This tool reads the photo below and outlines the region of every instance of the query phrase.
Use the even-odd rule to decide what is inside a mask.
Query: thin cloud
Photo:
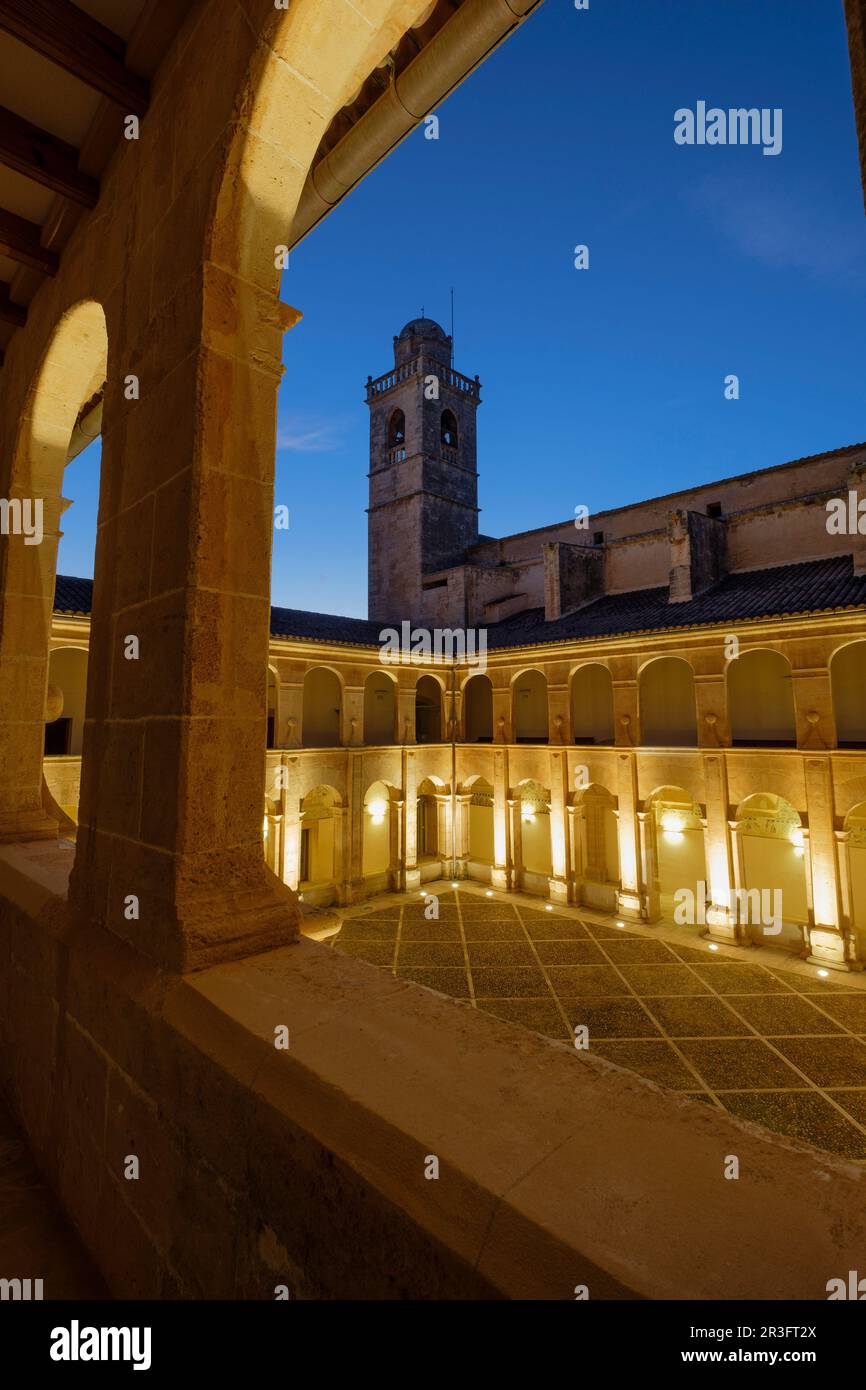
[[[684,196],[690,208],[711,223],[718,234],[734,245],[742,255],[773,268],[798,270],[816,279],[866,286],[866,243],[859,220],[857,225],[834,205],[833,195],[819,188],[791,190],[741,177],[717,176],[705,179]]]
[[[333,453],[341,447],[345,428],[334,421],[320,422],[313,422],[295,417],[289,417],[278,423],[277,438],[277,449],[281,451],[305,453]]]

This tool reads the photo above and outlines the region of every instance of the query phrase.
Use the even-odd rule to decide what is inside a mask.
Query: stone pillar
[[[364,744],[364,686],[358,687],[346,685],[343,694],[342,722],[341,739],[344,746],[358,746]]]
[[[567,685],[554,685],[550,684],[548,690],[549,740],[551,745],[563,745],[571,742],[571,729],[570,706]]]
[[[806,757],[805,764],[806,801],[809,826],[808,837],[812,892],[812,922],[808,934],[810,950],[809,961],[827,967],[843,970],[849,969],[849,954],[842,930],[836,860],[832,771],[830,757]]]
[[[446,863],[446,873],[450,876],[453,866],[452,862],[454,854],[454,838],[452,832],[451,798],[450,793],[437,794],[435,798],[437,821],[437,854],[439,859]]]
[[[635,747],[640,745],[640,735],[638,713],[637,682],[633,680],[621,681],[613,680],[614,730],[615,743],[620,746]]]
[[[418,891],[420,887],[420,871],[417,861],[417,775],[414,752],[410,750],[403,753],[403,783],[404,801],[402,819],[403,873],[403,886],[406,892]]]
[[[299,788],[300,784],[300,765],[297,756],[289,756],[285,761],[282,778],[281,806],[283,826],[279,875],[283,882],[296,891],[298,885],[301,825]]]
[[[332,811],[334,846],[333,870],[336,900],[338,905],[344,905],[351,901],[346,875],[347,808],[343,806],[335,806]]]
[[[846,956],[853,968],[862,969],[864,964],[854,917],[854,907],[849,844],[849,832],[843,829],[835,831],[839,885],[840,889],[841,928],[846,940]]]
[[[705,936],[709,939],[735,945],[739,939],[736,923],[731,912],[731,889],[733,872],[731,842],[729,836],[727,767],[724,754],[704,754],[704,777],[706,792],[705,854],[710,892],[710,902],[707,908]]]
[[[511,887],[511,861],[509,812],[507,803],[508,789],[508,755],[506,749],[497,749],[493,755],[493,775],[494,863],[491,872],[491,887],[505,891]]]
[[[549,895],[552,902],[564,904],[570,900],[569,889],[570,874],[568,829],[567,824],[568,768],[567,755],[563,752],[550,751],[550,788],[551,792],[550,813],[551,861],[552,874],[549,880]]]
[[[183,257],[173,245],[151,270],[151,318],[146,324],[129,317],[118,302],[107,317],[122,333],[106,386],[105,419],[125,418],[123,432],[109,431],[103,449],[77,852],[69,890],[70,909],[79,921],[103,925],[167,968],[183,971],[275,947],[298,937],[297,897],[265,866],[261,842],[272,531],[274,430],[283,333],[300,315],[270,293],[253,300],[251,289],[197,252]],[[137,375],[141,399],[120,400],[125,372]]]
[[[415,677],[411,686],[401,684],[405,677],[401,675],[400,679],[401,683],[398,687],[398,742],[402,745],[411,745],[416,743],[416,730]]]
[[[347,902],[354,902],[363,896],[363,851],[365,816],[363,774],[364,766],[363,753],[352,752],[348,754],[347,783],[348,792],[346,811],[347,818],[344,847],[345,898]],[[393,803],[388,814],[393,817]]]
[[[570,901],[579,904],[582,900],[582,890],[585,872],[586,854],[585,810],[583,805],[567,805],[569,850],[571,867],[570,884]]]
[[[792,670],[792,680],[796,725],[797,746],[815,752],[834,748],[837,743],[830,673],[827,669]]]
[[[507,802],[509,823],[510,859],[509,887],[515,891],[521,889],[523,868],[522,853],[522,802],[520,798],[509,797]]]
[[[492,693],[493,699],[493,742],[500,744],[509,744],[513,738],[512,730],[511,689],[510,685],[505,688],[494,688]]]
[[[695,676],[695,692],[698,744],[703,747],[721,747],[730,744],[730,736],[726,719],[726,691],[724,674]]]
[[[642,896],[645,920],[650,923],[657,922],[661,916],[661,903],[659,887],[658,852],[655,809],[651,807],[649,811],[642,811],[637,814],[638,823],[642,888]]]
[[[622,752],[617,755],[617,784],[620,875],[620,888],[617,895],[617,912],[624,918],[631,920],[642,920],[642,909],[640,871],[640,848],[637,815],[637,786],[636,761],[633,753]]]
[[[302,746],[303,683],[281,683],[279,704],[281,724],[279,732],[279,747],[294,748]]]
[[[456,797],[457,823],[456,827],[454,877],[458,879],[468,878],[468,866],[470,858],[470,820],[472,793],[458,793]]]

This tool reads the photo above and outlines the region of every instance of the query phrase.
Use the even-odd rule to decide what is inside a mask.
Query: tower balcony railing
[[[480,400],[481,383],[477,375],[472,380],[446,364],[419,356],[390,370],[378,378],[368,377],[366,385],[366,398],[368,402],[386,393],[403,382],[422,373],[437,376],[441,382],[453,389],[465,394],[474,400]]]
[[[388,461],[389,465],[396,464],[406,460],[407,452],[405,445],[400,445],[388,449]]]

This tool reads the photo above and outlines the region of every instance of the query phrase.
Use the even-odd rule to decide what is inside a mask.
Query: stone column
[[[341,738],[344,746],[359,746],[365,742],[364,733],[364,688],[348,686],[344,688],[343,701]]]
[[[286,760],[283,770],[282,782],[281,805],[283,828],[279,873],[282,881],[296,891],[299,873],[301,825],[299,788],[300,784],[300,766],[297,756],[290,756]]]
[[[347,776],[348,793],[346,811],[347,818],[344,845],[345,900],[350,903],[363,897],[363,845],[365,816],[363,776],[363,753],[351,752],[346,755],[348,759]],[[394,814],[392,805],[389,815]]]
[[[725,746],[731,742],[726,720],[726,691],[724,674],[695,676],[695,691],[698,746],[713,748]]]
[[[656,837],[656,821],[655,810],[637,812],[639,837],[642,889],[645,920],[650,923],[657,922],[661,916],[661,903],[659,886],[658,847]]]
[[[392,798],[390,802],[389,821],[389,849],[390,853],[389,872],[392,890],[397,891],[405,888],[405,865],[403,839],[404,807],[404,801],[400,798]]]
[[[499,744],[507,744],[511,742],[513,737],[512,731],[511,690],[510,685],[503,689],[499,688],[493,688],[493,742]]]
[[[510,860],[509,887],[518,892],[522,885],[523,862],[522,857],[522,822],[521,818],[522,802],[520,798],[509,797],[507,802],[509,822]]]
[[[620,887],[617,897],[617,912],[624,918],[631,920],[642,920],[642,908],[640,870],[640,847],[637,816],[637,786],[636,761],[633,753],[621,752],[617,755],[617,780]]]
[[[279,738],[278,747],[293,748],[302,746],[303,683],[280,683],[280,714],[281,724],[278,733]]]
[[[417,776],[414,751],[408,750],[402,754],[404,803],[402,819],[403,868],[403,884],[405,891],[411,892],[420,890],[420,871],[417,861]]]
[[[841,929],[841,919],[836,861],[833,790],[831,761],[829,757],[806,757],[805,764],[806,801],[809,826],[808,838],[812,893],[812,923],[808,932],[810,951],[809,962],[841,970],[850,969],[844,934]]]
[[[508,755],[506,749],[497,749],[493,755],[493,776],[494,862],[491,873],[491,886],[496,889],[505,890],[511,887],[511,858],[509,812],[507,803],[508,785]]]
[[[633,680],[614,680],[613,685],[614,725],[615,743],[620,746],[635,747],[640,745],[640,735],[638,715],[637,682]]]
[[[416,743],[416,732],[415,676],[411,687],[401,683],[407,678],[401,675],[398,690],[398,736],[397,741],[402,745],[411,745]]]
[[[704,776],[706,791],[705,855],[709,882],[710,902],[707,908],[705,936],[709,939],[735,945],[739,939],[735,922],[731,912],[731,888],[733,873],[731,843],[729,835],[727,767],[724,754],[704,754]]]
[[[551,860],[552,874],[549,880],[549,895],[552,902],[564,904],[570,900],[569,889],[570,870],[566,807],[568,791],[568,770],[567,755],[563,752],[551,751],[549,756],[551,793],[550,816]]]
[[[815,752],[834,748],[837,743],[830,673],[824,667],[806,670],[792,670],[792,679],[796,724],[797,746]]]
[[[571,742],[571,731],[570,702],[568,696],[568,686],[548,684],[549,741],[551,745],[563,745]]]
[[[578,905],[582,900],[582,890],[585,871],[586,857],[585,813],[583,803],[577,806],[570,804],[567,808],[571,869],[571,901]]]
[[[454,851],[454,839],[452,834],[451,799],[450,793],[442,793],[435,796],[437,823],[437,854],[439,859],[445,862],[447,875],[451,874]]]
[[[455,878],[463,879],[468,877],[468,865],[470,858],[470,821],[472,793],[458,793],[456,797],[457,819],[455,846]]]
[[[338,905],[344,905],[351,901],[348,890],[349,886],[346,881],[346,850],[347,808],[343,806],[335,806],[332,811],[334,846],[334,855],[333,870],[336,900]]]

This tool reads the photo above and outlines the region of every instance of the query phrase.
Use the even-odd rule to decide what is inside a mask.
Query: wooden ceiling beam
[[[129,70],[124,64],[125,46],[120,38],[68,0],[0,0],[0,28],[119,105],[124,111],[141,116],[145,113],[149,100],[149,83]]]
[[[0,253],[19,263],[46,275],[54,275],[58,269],[59,259],[56,253],[41,245],[41,226],[0,208]]]
[[[99,194],[99,184],[96,179],[82,172],[78,167],[78,151],[72,146],[27,121],[12,111],[0,106],[0,163],[62,196],[88,208],[95,207]]]
[[[9,291],[8,284],[0,282],[0,322],[9,324],[16,328],[25,326],[27,318],[27,311],[24,306],[12,303],[9,297]]]

